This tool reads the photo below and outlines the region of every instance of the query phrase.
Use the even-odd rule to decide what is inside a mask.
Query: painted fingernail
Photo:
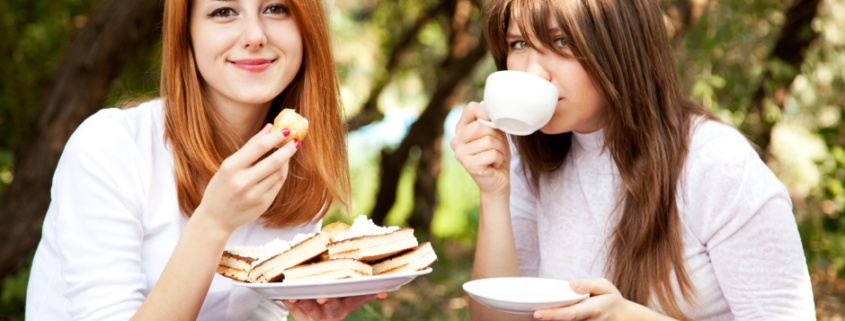
[[[537,312],[534,313],[534,318],[540,320],[542,320],[543,316],[541,313]]]
[[[381,301],[385,301],[386,298],[377,297],[377,299]]]
[[[318,301],[319,304],[321,305],[325,305],[326,304],[328,300],[321,302]]]
[[[272,124],[268,124],[270,123],[266,124],[263,128],[262,131],[267,129],[272,126]]]
[[[294,300],[289,300],[290,303],[295,304],[300,301],[297,299],[292,299]]]
[[[298,140],[294,140],[294,145],[296,149],[299,149],[300,145],[300,141]]]
[[[283,130],[282,128],[282,134],[286,137],[290,135],[290,130],[288,128],[284,128]]]

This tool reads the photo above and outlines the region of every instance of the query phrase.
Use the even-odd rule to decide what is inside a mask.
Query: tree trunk
[[[415,228],[428,235],[430,226],[436,204],[436,181],[440,171],[440,144],[445,120],[455,101],[455,94],[461,83],[471,72],[488,51],[483,38],[472,39],[468,32],[470,28],[468,19],[471,3],[466,0],[451,2],[455,7],[452,16],[452,31],[449,54],[441,66],[445,73],[440,79],[425,110],[411,127],[399,147],[394,152],[382,151],[382,173],[375,206],[371,214],[375,223],[381,224],[395,202],[398,184],[402,168],[406,161],[413,146],[420,146],[421,154],[414,191],[415,206],[409,222]]]
[[[26,264],[27,254],[34,250],[40,239],[43,220],[51,199],[50,190],[52,179],[58,160],[69,137],[81,122],[100,108],[112,82],[119,74],[127,61],[138,48],[148,47],[159,32],[163,9],[163,0],[103,0],[90,16],[86,24],[74,37],[68,46],[42,101],[15,155],[14,179],[0,198],[0,278],[10,274]]]
[[[766,70],[758,87],[753,96],[752,123],[754,127],[753,138],[760,150],[762,159],[767,160],[769,156],[767,152],[771,137],[771,131],[776,121],[769,121],[765,115],[765,98],[771,96],[775,105],[782,110],[785,97],[792,82],[799,73],[805,57],[806,50],[812,41],[818,37],[818,33],[812,29],[811,22],[816,17],[821,0],[797,0],[786,13],[786,20],[778,39],[768,59],[773,60],[778,60],[789,65],[794,72],[786,76],[776,77],[770,68]]]

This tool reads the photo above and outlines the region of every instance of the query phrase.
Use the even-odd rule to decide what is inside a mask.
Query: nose
[[[267,39],[265,32],[265,25],[259,17],[255,16],[244,18],[244,29],[241,37],[240,44],[244,49],[253,51],[262,49],[266,45]]]
[[[546,80],[551,82],[551,75],[545,67],[544,58],[545,55],[535,50],[531,50],[528,54],[528,59],[526,68],[525,72],[533,74]]]

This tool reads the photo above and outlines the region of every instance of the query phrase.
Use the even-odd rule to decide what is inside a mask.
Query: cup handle
[[[476,121],[494,129],[500,129],[494,125],[491,121],[488,121],[480,119],[476,119]]]
[[[497,127],[490,121],[479,119],[477,119],[475,120],[491,128],[496,129],[500,129]],[[483,106],[484,106],[484,102],[483,100],[479,103]]]

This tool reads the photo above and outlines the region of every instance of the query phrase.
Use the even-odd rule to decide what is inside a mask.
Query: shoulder
[[[706,176],[715,179],[740,179],[749,166],[756,167],[767,167],[762,161],[759,156],[746,137],[736,129],[726,124],[710,120],[699,119],[695,120],[689,146],[689,150],[685,165],[685,171],[694,176],[696,172],[705,171]]]
[[[92,145],[99,146],[103,144],[127,147],[127,143],[139,142],[152,133],[158,131],[163,124],[162,105],[159,100],[154,100],[135,107],[126,109],[110,108],[105,108],[88,117],[74,132],[69,141],[67,147],[75,147]]]
[[[756,153],[748,140],[744,135],[734,128],[726,124],[715,121],[698,119],[694,123],[689,149],[689,156],[692,158],[701,158],[717,160],[728,160],[746,156],[749,152]]]
[[[127,109],[109,108],[102,109],[89,117],[79,125],[69,139],[62,153],[62,160],[66,162],[73,160],[90,165],[95,164],[104,165],[124,162],[127,158],[134,159],[132,163],[136,163],[145,158],[141,151],[150,151],[149,145],[159,140],[163,140],[163,133],[158,133],[162,128],[163,121],[160,101],[151,101],[136,107]]]

